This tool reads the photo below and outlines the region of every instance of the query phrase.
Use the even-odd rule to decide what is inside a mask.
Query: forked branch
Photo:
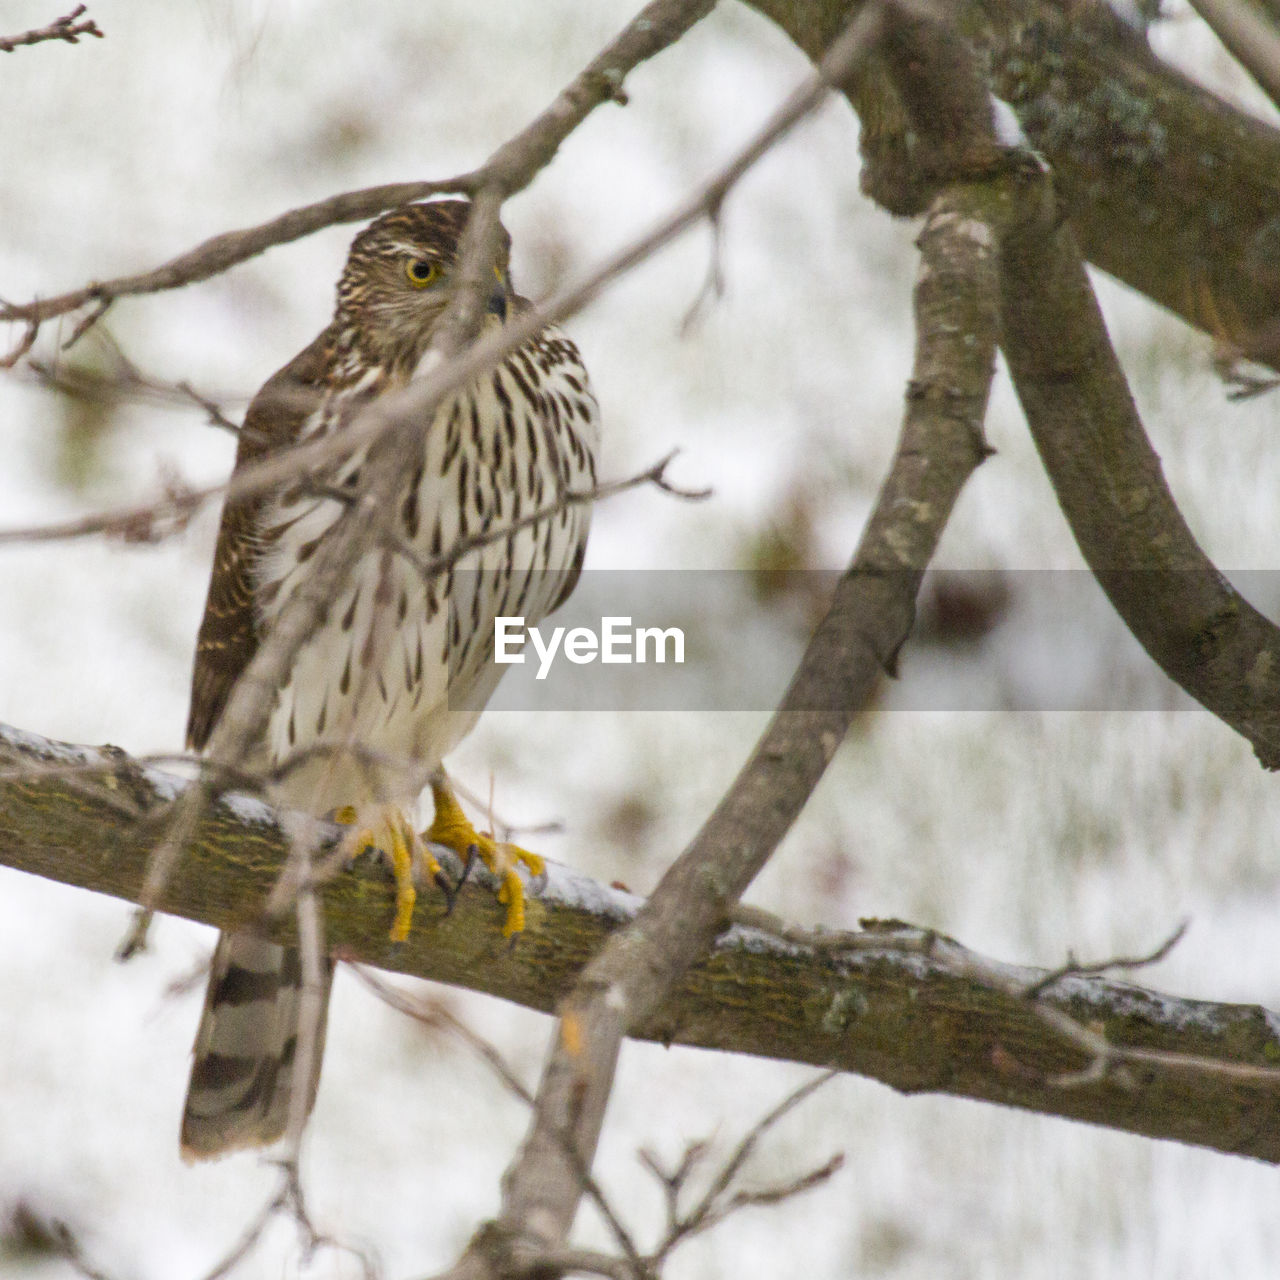
[[[480,169],[438,180],[389,184],[343,193],[289,211],[255,227],[222,233],[150,271],[90,284],[66,293],[21,304],[0,303],[0,321],[19,321],[29,325],[27,347],[43,321],[93,305],[107,305],[120,297],[165,291],[210,278],[277,245],[288,243],[332,225],[368,219],[399,205],[446,193],[470,195],[488,187],[497,189],[504,198],[524,188],[554,156],[562,142],[599,104],[622,100],[622,83],[633,68],[675,42],[713,7],[715,0],[653,0],[525,130],[496,150]]]
[[[104,34],[92,19],[81,20],[87,9],[87,5],[79,4],[68,14],[43,27],[30,30],[15,36],[7,37],[0,36],[0,52],[14,52],[17,48],[50,41],[61,41],[75,45],[83,35],[104,38]]]
[[[857,554],[763,738],[706,825],[673,865],[634,921],[591,960],[566,1001],[529,1136],[504,1180],[504,1203],[496,1226],[515,1240],[553,1248],[562,1244],[582,1193],[560,1135],[573,1134],[581,1164],[589,1164],[595,1147],[621,1038],[650,1019],[712,942],[743,890],[772,853],[810,795],[858,710],[864,705],[910,630],[916,589],[962,484],[987,451],[980,433],[993,367],[997,306],[994,241],[985,204],[969,189],[955,189],[935,205],[921,240],[924,258],[917,291],[918,351],[899,450]],[[824,81],[839,81],[853,72],[879,34],[881,15],[869,8],[837,43],[821,69]],[[483,1230],[449,1276],[488,1275]]]

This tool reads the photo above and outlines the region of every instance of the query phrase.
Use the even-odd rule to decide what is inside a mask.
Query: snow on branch
[[[993,961],[940,934],[896,921],[868,921],[849,934],[794,928],[763,912],[742,912],[634,1033],[639,1038],[827,1066],[872,1077],[904,1092],[937,1092],[983,1100],[1280,1163],[1280,1139],[1271,1120],[1280,1101],[1280,1016],[1258,1006],[1182,999],[1122,982],[1084,965],[1049,971]],[[531,889],[528,930],[511,950],[500,935],[502,911],[479,868],[447,917],[441,900],[423,899],[413,933],[400,948],[388,943],[386,925],[394,890],[384,868],[366,861],[336,876],[321,892],[333,951],[384,969],[468,987],[550,1013],[571,988],[583,965],[608,936],[635,917],[642,900],[550,862],[545,884]],[[153,835],[147,819],[167,809],[183,782],[116,749],[74,746],[0,726],[0,863],[131,902],[138,896]],[[267,805],[233,793],[211,807],[162,909],[222,928],[259,920],[266,896],[289,855],[289,841]],[[1095,1054],[1045,1023],[1046,1008],[1103,1037],[1125,1069],[1062,1082],[1090,1066]],[[293,937],[294,918],[288,913],[270,927],[283,940]]]

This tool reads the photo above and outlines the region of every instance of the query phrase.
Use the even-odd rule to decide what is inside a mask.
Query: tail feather
[[[243,1147],[268,1145],[282,1137],[287,1126],[294,1073],[303,979],[299,951],[247,933],[223,933],[215,949],[206,1000],[193,1051],[194,1059],[182,1123],[181,1149],[184,1160],[204,1159]],[[323,970],[322,1009],[308,1075],[308,1111],[314,1102],[319,1076],[332,970],[326,958]]]

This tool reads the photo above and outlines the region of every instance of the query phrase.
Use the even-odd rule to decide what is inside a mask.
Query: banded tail
[[[250,933],[222,933],[215,948],[206,1000],[193,1050],[194,1058],[181,1129],[181,1154],[188,1161],[216,1156],[239,1148],[269,1145],[282,1137],[287,1126],[294,1073],[303,978],[299,950],[264,940]],[[318,1084],[332,974],[331,961],[324,959],[323,1004],[309,1075],[308,1112],[313,1104]]]

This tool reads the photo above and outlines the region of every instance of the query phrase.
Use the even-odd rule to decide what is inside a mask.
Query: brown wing
[[[254,603],[254,566],[262,548],[257,520],[268,494],[228,500],[223,508],[206,605],[197,641],[187,733],[187,748],[198,751],[205,747],[235,683],[255,652],[260,640],[258,616]],[[264,385],[250,405],[243,423],[232,478],[247,466],[296,441],[305,420],[317,404],[332,349],[332,332],[327,330]]]

